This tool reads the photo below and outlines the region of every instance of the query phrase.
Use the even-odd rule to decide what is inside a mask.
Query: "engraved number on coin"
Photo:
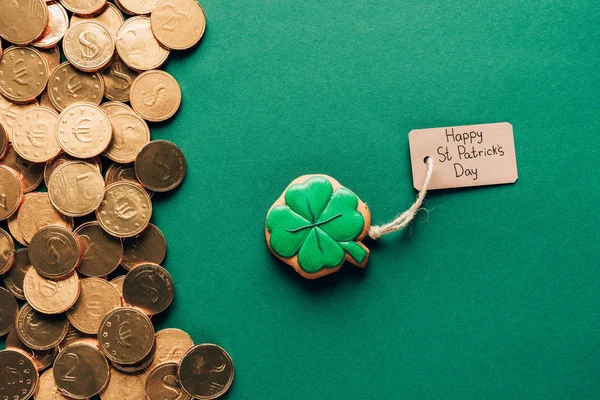
[[[4,194],[0,194],[0,207],[4,209],[4,210],[8,210],[6,203],[6,195]]]
[[[76,369],[79,363],[79,358],[76,354],[72,353],[68,353],[65,357],[65,361],[66,363],[68,359],[69,360],[71,365],[69,369],[61,378],[62,381],[67,382],[75,382],[77,381],[77,377],[73,375],[73,373]]]
[[[22,79],[29,75],[27,68],[23,59],[20,59],[15,62],[13,69],[14,76],[13,79],[16,82],[21,85],[28,85],[33,81],[34,77],[29,77],[29,79]]]
[[[119,218],[123,220],[128,221],[137,216],[138,212],[134,208],[130,206],[125,196],[119,195],[115,200],[113,209],[115,213]],[[122,200],[126,200],[123,203]]]
[[[83,46],[81,52],[83,57],[89,60],[93,59],[97,56],[99,52],[99,48],[96,43],[97,43],[97,36],[92,32],[82,32],[79,36],[79,41]]]
[[[62,238],[58,236],[53,236],[47,240],[47,250],[45,254],[44,259],[49,265],[54,265],[60,262],[61,256],[56,246],[60,242],[63,246],[66,244]]]
[[[86,183],[90,178],[92,175],[91,171],[87,173],[81,174],[76,177],[77,186],[78,192],[82,193],[82,197],[87,200],[91,200],[97,198],[97,195],[89,193],[88,189],[91,189],[89,185],[86,185]]]
[[[161,94],[167,95],[169,91],[166,85],[162,84],[158,84],[160,85],[155,86],[151,94],[146,90],[142,95],[142,99],[144,104],[150,107],[154,106],[158,101]]]
[[[36,147],[41,147],[45,146],[45,134],[48,129],[48,123],[44,121],[39,121],[27,132],[27,136],[32,145]]]
[[[90,125],[91,119],[87,117],[80,117],[75,123],[72,128],[73,135],[82,143],[90,143],[92,140],[88,137],[86,137],[90,135],[90,130],[91,126]]]
[[[116,342],[123,347],[128,348],[134,347],[135,343],[129,321],[125,321],[118,325],[117,331]]]
[[[143,53],[144,49],[144,44],[142,41],[138,40],[138,34],[136,29],[127,29],[129,30],[125,31],[122,37],[123,39],[125,38],[127,34],[129,34],[133,35],[133,38],[132,45],[128,46],[130,47],[128,53],[130,55],[139,55]]]
[[[152,159],[152,163],[159,168],[159,169],[161,173],[161,180],[166,181],[170,176],[170,168],[167,163],[168,157],[169,156],[161,152],[159,152],[154,155]]]
[[[5,380],[8,384],[9,385],[21,384],[25,381],[21,373],[17,369],[7,366],[6,366],[4,370]]]
[[[164,389],[171,393],[175,395],[176,396],[170,399],[175,400],[181,397],[182,394],[180,389],[178,388],[177,383],[177,378],[173,375],[165,375],[162,380],[162,385]],[[164,398],[167,399],[167,397]]]
[[[116,64],[110,73],[118,82],[114,84],[115,89],[122,90],[126,89],[130,87],[132,82],[131,78],[124,72],[126,72],[125,67],[121,64]]]
[[[176,27],[175,21],[171,22],[173,20],[179,16],[179,14],[176,8],[172,5],[171,4],[164,6],[164,10],[163,13],[167,18],[165,22],[160,26],[162,30],[163,29],[172,32]]]
[[[87,235],[80,235],[80,237],[85,244],[82,259],[87,260],[92,260],[98,258],[105,260],[111,256],[105,252],[99,251],[97,249],[102,249],[108,245],[106,236],[101,235],[94,241]]]
[[[65,86],[67,95],[75,99],[79,97],[87,97],[89,93],[89,89],[87,89],[83,86],[81,81],[78,76],[71,76],[67,82],[66,80]],[[80,94],[79,92],[83,90]]]
[[[160,28],[166,31],[173,32],[177,26],[179,21],[188,17],[189,17],[189,13],[179,11],[172,4],[168,4],[163,7],[161,13],[163,17],[167,18],[167,20],[161,24]]]

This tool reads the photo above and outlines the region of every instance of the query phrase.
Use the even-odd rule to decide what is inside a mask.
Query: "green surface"
[[[600,399],[600,300],[598,178],[600,111],[598,104],[600,23],[598,1],[474,1],[324,0],[319,2],[202,0],[208,19],[207,33],[198,49],[172,54],[166,67],[179,81],[184,95],[181,110],[169,123],[151,126],[153,138],[173,140],[186,152],[189,173],[183,186],[173,194],[154,197],[154,222],[165,232],[169,247],[165,266],[173,275],[177,290],[175,302],[164,318],[156,318],[159,327],[175,326],[189,331],[197,342],[214,342],[226,348],[234,359],[237,374],[227,400],[391,399]],[[428,197],[429,219],[423,212],[409,231],[366,244],[373,250],[365,272],[347,264],[336,275],[307,282],[269,253],[264,238],[265,213],[293,178],[306,173],[330,174],[371,206],[374,224],[386,221],[414,201],[407,138],[410,129],[508,121],[514,128],[520,178],[515,185],[435,192]]]

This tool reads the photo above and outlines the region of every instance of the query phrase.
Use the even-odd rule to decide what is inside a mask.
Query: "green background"
[[[187,330],[197,342],[214,342],[226,348],[234,359],[237,377],[226,399],[600,399],[600,300],[598,178],[600,111],[598,106],[600,22],[597,0],[551,1],[322,0],[318,2],[202,0],[209,24],[202,43],[192,51],[172,53],[166,68],[181,84],[184,99],[179,113],[169,122],[151,126],[154,139],[170,139],[181,146],[188,159],[188,175],[182,187],[170,195],[156,196],[153,220],[166,234],[169,249],[165,265],[176,281],[176,300],[164,317],[156,318],[157,328],[172,326]],[[430,217],[422,212],[409,230],[367,244],[373,252],[365,272],[347,264],[336,275],[308,282],[270,255],[264,240],[264,219],[268,209],[292,179],[305,173],[329,173],[369,204],[375,224],[387,221],[414,201],[407,136],[411,129],[506,121],[513,124],[520,179],[513,185],[431,192],[426,203]]]

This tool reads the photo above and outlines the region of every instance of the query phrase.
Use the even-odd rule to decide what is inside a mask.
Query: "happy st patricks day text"
[[[470,177],[474,180],[478,179],[478,168],[470,168],[463,166],[464,161],[468,160],[472,160],[484,157],[504,157],[505,153],[501,145],[497,144],[484,144],[485,140],[484,131],[456,132],[454,128],[445,128],[446,144],[437,148],[438,160],[441,164],[452,162],[456,178],[463,177]]]

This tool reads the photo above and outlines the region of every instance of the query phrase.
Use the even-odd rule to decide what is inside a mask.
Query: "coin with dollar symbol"
[[[123,284],[123,295],[126,302],[132,306],[140,309],[148,315],[154,315],[163,312],[171,303],[174,297],[174,284],[171,275],[160,265],[147,263],[139,265],[129,271]]]
[[[130,99],[131,85],[139,73],[129,68],[117,55],[109,67],[101,73],[105,84],[105,97],[110,100],[124,102],[128,102]]]
[[[72,26],[66,33],[63,40],[63,49],[65,56],[75,68],[85,72],[94,72],[104,68],[111,62],[115,49],[115,42],[112,34],[107,26],[97,21],[86,21]]]
[[[145,187],[153,191],[160,192],[165,192],[173,189],[180,185],[184,178],[187,170],[185,157],[182,150],[177,146],[169,141],[161,140],[156,140],[149,143],[142,148],[136,158],[134,167],[137,178]]]
[[[163,71],[153,70],[140,74],[135,80],[132,85],[131,92],[131,104],[134,110],[146,120],[153,122],[160,122],[169,119],[176,113],[180,106],[182,97],[180,88],[178,83],[173,76]]]

